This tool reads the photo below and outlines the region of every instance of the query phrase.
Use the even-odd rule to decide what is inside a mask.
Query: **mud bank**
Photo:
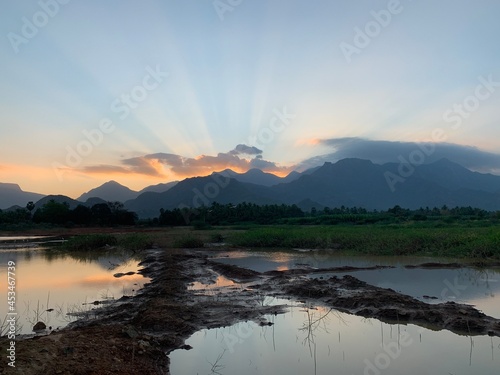
[[[178,348],[189,350],[184,341],[195,332],[205,328],[228,326],[240,321],[252,320],[264,325],[263,315],[285,313],[287,306],[264,306],[262,298],[269,295],[309,301],[315,304],[323,305],[349,313],[393,323],[411,323],[437,330],[446,329],[459,334],[500,336],[500,320],[487,316],[470,306],[456,303],[428,304],[390,289],[379,288],[363,282],[352,276],[311,279],[307,275],[322,272],[346,272],[344,266],[338,269],[278,271],[262,273],[234,266],[220,264],[211,260],[205,252],[190,250],[155,250],[146,254],[141,264],[144,268],[141,272],[152,279],[137,297],[124,298],[116,304],[102,309],[94,320],[75,322],[65,329],[37,338],[18,341],[16,347],[16,369],[8,369],[5,362],[0,365],[1,373],[49,374],[168,374],[169,361],[168,354]],[[191,288],[192,284],[208,285],[216,283],[221,276],[236,283],[231,287],[223,286],[215,289]],[[6,348],[7,341],[3,338],[0,342],[2,351]]]

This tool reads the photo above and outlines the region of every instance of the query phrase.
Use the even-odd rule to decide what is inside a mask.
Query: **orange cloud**
[[[306,145],[309,146],[313,146],[317,145],[321,143],[321,140],[317,138],[310,138],[308,139],[300,139],[296,141],[295,145],[298,146],[302,146]]]
[[[200,155],[196,157],[186,157],[179,155],[167,153],[156,153],[122,160],[120,165],[99,165],[87,166],[82,169],[83,173],[102,174],[112,174],[143,175],[152,177],[165,178],[167,175],[174,178],[182,178],[208,175],[214,172],[229,169],[242,173],[250,169],[255,168],[282,176],[286,175],[293,169],[290,167],[282,167],[273,162],[262,159],[262,151],[254,147],[239,144],[231,151],[224,153],[219,153],[215,156],[207,155]]]

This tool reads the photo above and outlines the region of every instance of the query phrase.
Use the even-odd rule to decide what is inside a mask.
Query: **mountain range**
[[[383,210],[399,205],[405,208],[416,209],[420,207],[469,206],[490,210],[500,210],[500,176],[475,172],[446,159],[402,170],[402,165],[395,163],[375,164],[367,160],[350,158],[341,160],[335,163],[326,163],[321,166],[301,173],[293,172],[284,178],[255,169],[242,173],[226,170],[208,176],[188,178],[183,181],[152,186],[137,192],[113,181],[108,182],[82,195],[76,200],[71,199],[70,206],[83,202],[88,205],[94,202],[121,200],[127,209],[138,213],[140,218],[158,217],[160,208],[169,209],[209,205],[213,202],[238,204],[244,202],[259,204],[296,204],[303,209],[344,206]],[[27,201],[25,197],[35,198],[41,196],[22,192],[18,185],[0,184],[0,207],[7,207],[13,204],[25,205]],[[50,196],[61,200],[62,196]]]

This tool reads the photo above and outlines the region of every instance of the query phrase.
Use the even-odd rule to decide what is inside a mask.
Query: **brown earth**
[[[351,276],[314,279],[300,277],[319,270],[281,271],[261,273],[234,266],[222,265],[210,260],[205,251],[168,249],[151,251],[144,255],[142,272],[152,280],[137,297],[124,298],[117,303],[102,310],[97,319],[77,322],[64,329],[45,336],[16,341],[16,369],[8,368],[4,354],[0,367],[0,374],[69,374],[73,375],[108,374],[168,374],[169,360],[167,354],[176,349],[189,349],[183,342],[192,334],[200,329],[227,326],[240,321],[252,320],[265,324],[261,319],[263,315],[284,313],[287,306],[262,306],[262,296],[272,295],[310,301],[349,313],[378,319],[392,323],[411,323],[437,330],[446,329],[459,334],[500,336],[500,320],[489,317],[470,306],[455,303],[429,304],[398,293],[393,290],[374,287]],[[192,290],[188,287],[197,280],[205,283],[214,282],[218,275],[223,275],[227,278],[240,283],[238,288],[228,288],[209,293],[202,290]],[[0,339],[1,352],[5,353],[8,346],[7,339]]]

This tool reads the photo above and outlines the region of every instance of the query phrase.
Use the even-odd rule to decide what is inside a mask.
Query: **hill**
[[[21,189],[19,185],[11,183],[0,183],[0,209],[6,209],[16,205],[21,207],[25,207],[27,203],[31,201],[35,202],[44,197],[44,195],[36,193],[29,192],[25,192]]]

